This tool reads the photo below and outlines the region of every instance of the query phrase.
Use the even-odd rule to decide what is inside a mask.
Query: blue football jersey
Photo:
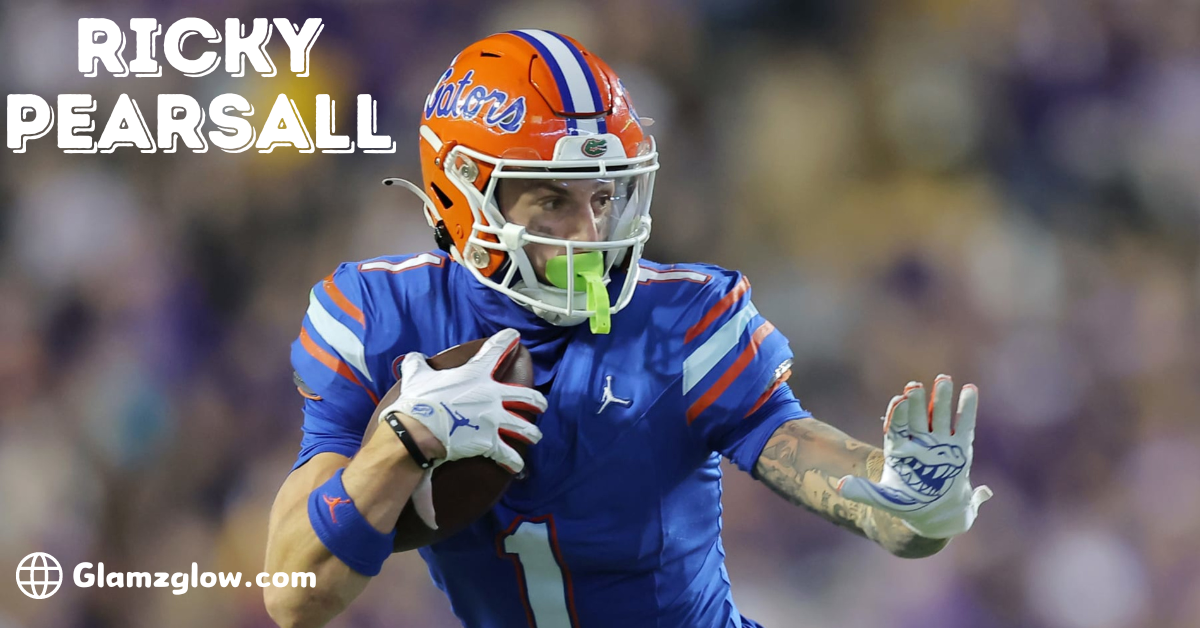
[[[784,421],[808,416],[785,383],[792,356],[787,340],[755,309],[748,280],[738,273],[700,264],[666,266],[643,260],[637,268],[639,285],[629,305],[612,318],[612,334],[593,335],[587,326],[555,327],[484,285],[439,251],[345,264],[315,286],[291,357],[305,397],[303,436],[297,467],[321,451],[354,456],[376,403],[397,380],[399,359],[412,350],[432,355],[454,345],[490,335],[508,326],[517,329],[534,357],[536,385],[545,392],[550,407],[537,421],[545,437],[526,454],[526,477],[513,482],[497,506],[463,532],[420,551],[437,586],[446,593],[456,616],[470,628],[666,627],[713,628],[757,626],[740,614],[732,599],[721,540],[721,455],[750,472],[768,438]],[[614,275],[611,287],[615,294],[625,277]]]

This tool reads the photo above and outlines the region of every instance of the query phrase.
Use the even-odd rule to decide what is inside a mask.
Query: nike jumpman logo
[[[443,406],[451,416],[453,422],[451,430],[449,432],[448,436],[453,436],[454,432],[460,427],[471,427],[477,431],[480,429],[478,425],[471,423],[467,418],[452,410],[443,403]]]
[[[324,502],[328,505],[331,517],[333,523],[337,523],[335,507],[341,504],[352,504],[352,500],[338,497],[332,498],[327,495],[322,495]]]
[[[610,403],[614,403],[626,407],[630,407],[632,403],[632,399],[622,399],[615,396],[612,392],[612,388],[613,375],[607,375],[603,395],[601,400],[602,404],[596,414],[602,413],[607,408]]]

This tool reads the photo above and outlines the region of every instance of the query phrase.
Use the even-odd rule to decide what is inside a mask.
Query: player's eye
[[[550,212],[559,212],[566,208],[568,203],[566,198],[560,195],[550,195],[541,200],[540,205],[543,210]]]
[[[598,194],[593,200],[593,211],[598,216],[602,216],[607,214],[611,211],[614,200],[614,197],[610,194]]]

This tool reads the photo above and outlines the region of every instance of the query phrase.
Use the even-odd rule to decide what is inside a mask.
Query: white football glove
[[[987,485],[972,489],[969,476],[973,455],[973,443],[979,390],[971,383],[963,387],[959,399],[957,419],[951,415],[953,384],[950,376],[940,375],[935,379],[932,403],[926,404],[926,392],[921,383],[910,382],[902,395],[892,398],[884,418],[884,444],[885,466],[879,484],[858,476],[844,476],[839,482],[838,491],[844,497],[888,512],[898,517],[917,534],[929,538],[947,538],[966,532],[973,524],[980,505],[993,496]]]
[[[403,414],[427,427],[446,449],[446,456],[437,463],[479,456],[487,457],[515,475],[524,468],[524,461],[516,451],[501,439],[502,435],[530,444],[538,443],[542,435],[538,426],[511,411],[522,410],[540,413],[547,409],[547,401],[541,393],[529,387],[498,382],[493,375],[505,356],[517,347],[521,337],[516,330],[505,329],[490,337],[473,357],[460,367],[434,371],[427,363],[427,356],[417,352],[406,354],[401,365],[401,392],[398,399],[379,413],[381,421],[394,412]],[[433,510],[430,477],[433,469],[428,469],[412,497],[418,514],[430,528],[437,529]]]

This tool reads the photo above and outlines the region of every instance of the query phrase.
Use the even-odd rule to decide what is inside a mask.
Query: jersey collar
[[[560,362],[571,339],[581,330],[587,330],[587,325],[564,327],[553,325],[521,306],[505,295],[482,284],[458,263],[452,263],[452,269],[456,291],[461,301],[465,300],[475,326],[480,331],[480,337],[489,336],[505,328],[511,328],[520,332],[522,344],[532,353],[535,369],[535,385],[541,386],[553,380]]]

